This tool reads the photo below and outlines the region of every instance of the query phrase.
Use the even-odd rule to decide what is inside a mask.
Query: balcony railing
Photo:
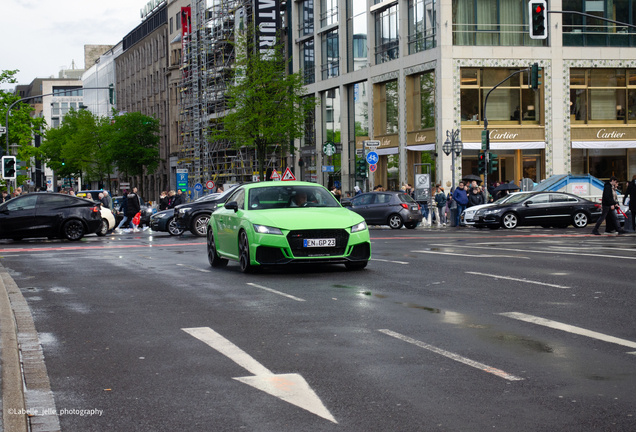
[[[607,25],[599,24],[601,25],[563,25],[563,46],[595,46],[618,47],[632,47],[636,46],[636,31],[625,26]]]
[[[436,36],[435,29],[429,29],[424,32],[418,32],[413,35],[409,35],[408,40],[408,50],[409,54],[411,54],[435,48],[436,46]]]
[[[465,46],[547,46],[547,40],[534,40],[529,37],[529,32],[528,25],[524,24],[453,24],[453,44]]]
[[[321,65],[321,75],[323,80],[339,76],[339,60],[334,60]]]
[[[381,64],[393,60],[397,59],[399,55],[399,40],[394,40],[380,45],[375,47],[375,54],[376,64]]]

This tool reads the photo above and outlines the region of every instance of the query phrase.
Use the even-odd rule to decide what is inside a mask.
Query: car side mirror
[[[352,205],[351,201],[346,200],[342,200],[344,201],[341,201],[341,205],[344,207],[352,207]]]
[[[237,212],[238,210],[238,206],[237,202],[233,201],[225,204],[225,209],[234,210],[234,212]]]
[[[527,201],[523,204],[526,206],[530,205],[528,204],[533,204],[533,201]]]

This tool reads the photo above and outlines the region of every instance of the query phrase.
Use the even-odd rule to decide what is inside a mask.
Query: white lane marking
[[[435,251],[430,251],[416,250],[410,252],[417,253],[425,253],[432,254],[447,255],[465,257],[488,258],[510,258],[531,259],[527,257],[516,256],[496,255],[471,255],[456,253],[445,252]],[[448,247],[447,245],[443,247]]]
[[[247,285],[248,285],[259,288],[265,290],[290,298],[294,300],[303,302],[307,300],[287,294],[281,292],[276,290],[252,283],[247,283]]]
[[[187,268],[198,271],[202,272],[211,273],[211,271],[209,270],[201,269],[196,267],[183,264],[177,264],[175,265],[185,267]]]
[[[512,251],[516,252],[550,254],[571,255],[582,256],[601,257],[608,258],[625,259],[636,260],[636,257],[631,257],[615,255],[588,254],[580,252],[566,252],[541,250],[541,251],[536,250],[520,249],[513,249],[499,248],[499,247],[495,249],[498,251]],[[443,245],[440,244],[436,245],[430,245],[436,247],[442,247],[455,248],[455,247],[479,249],[491,249],[493,248],[482,246],[452,245]]]
[[[237,346],[209,327],[202,327],[198,328],[183,328],[182,330],[205,343],[256,376],[236,377],[232,379],[242,382],[310,412],[337,424],[337,422],[302,376],[298,374],[274,374]]]
[[[407,265],[409,264],[408,262],[396,261],[387,260],[383,259],[372,258],[369,260],[374,261],[378,261],[392,263],[403,264]]]
[[[546,283],[516,278],[504,276],[489,274],[477,272],[465,272],[468,274],[478,275],[500,279],[510,280],[522,282],[534,284],[548,286],[557,288],[566,289],[570,288],[570,287],[553,284]]]
[[[509,374],[499,369],[497,369],[479,362],[477,362],[459,355],[433,346],[409,337],[392,331],[387,329],[379,329],[378,331],[388,335],[436,353],[456,361],[492,374],[510,381],[518,381],[524,379],[510,374]]]
[[[636,348],[636,342],[614,337],[597,332],[566,324],[518,312],[510,312],[506,313],[500,313],[499,315],[535,324],[584,336],[607,342],[618,344],[632,348]]]

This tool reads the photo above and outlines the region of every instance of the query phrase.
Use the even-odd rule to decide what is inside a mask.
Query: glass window
[[[375,194],[370,193],[368,194],[363,194],[351,200],[353,206],[357,206],[373,204],[374,202],[374,196]]]
[[[435,6],[435,0],[409,0],[409,28],[408,51],[411,54],[436,47],[435,32],[436,15]]]
[[[324,80],[339,76],[339,60],[338,37],[338,29],[331,30],[333,31],[328,32],[322,36],[322,66],[321,64],[322,79]]]
[[[40,200],[38,206],[38,208],[52,209],[66,207],[75,205],[79,204],[77,199],[58,195],[40,195]]]
[[[420,110],[419,123],[421,129],[431,128],[435,126],[435,75],[434,70],[421,75],[415,79],[419,82]]]
[[[299,33],[301,36],[311,34],[314,32],[314,0],[304,0],[299,7],[299,23]]]
[[[295,207],[338,207],[340,206],[331,193],[323,187],[317,186],[271,186],[267,187],[252,188],[249,192],[249,208],[253,210],[259,209],[260,210]]]
[[[35,208],[36,202],[38,195],[26,195],[28,196],[14,198],[10,200],[6,207],[7,210],[12,211],[29,210]]]
[[[368,60],[367,49],[367,20],[366,7],[365,3],[358,0],[348,0],[347,7],[348,18],[347,21],[347,36],[349,41],[348,48],[348,71],[350,72],[362,69],[367,67]]]
[[[238,191],[238,192],[234,198],[235,199],[233,200],[237,202],[238,209],[244,210],[245,208],[245,191],[242,189]]]
[[[567,195],[561,194],[550,194],[550,202],[556,203],[567,202],[569,201],[569,197]]]
[[[315,59],[314,42],[313,38],[306,41],[301,44],[302,67],[302,71],[304,79],[304,84],[311,84],[315,82]]]
[[[352,87],[353,93],[353,107],[354,111],[353,115],[355,123],[355,129],[354,131],[355,137],[365,137],[369,136],[368,102],[366,88],[367,90],[367,82],[355,83]]]
[[[328,25],[333,24],[337,22],[338,10],[338,0],[321,0],[321,7],[320,24],[322,28]]]
[[[393,134],[398,132],[399,122],[399,104],[398,83],[396,79],[392,81],[388,81],[385,85],[385,100],[386,124],[384,133],[389,134]]]
[[[376,194],[376,199],[375,203],[378,204],[386,204],[390,203],[392,195],[390,194]]]
[[[376,13],[375,20],[376,26],[375,63],[379,64],[393,60],[398,58],[399,54],[398,23],[398,15],[399,13],[398,4],[396,4]]]
[[[592,69],[570,69],[571,78],[570,101],[570,120],[572,124],[617,123],[636,123],[636,92],[628,87],[632,82],[632,76],[636,76],[636,70],[605,68],[596,68]]]
[[[536,194],[538,195],[531,196],[528,200],[532,202],[532,204],[544,204],[549,202],[549,195],[551,194]]]

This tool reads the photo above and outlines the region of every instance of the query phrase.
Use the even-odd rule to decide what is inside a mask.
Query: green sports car
[[[363,217],[341,206],[331,193],[325,187],[312,183],[298,181],[253,183],[241,185],[211,214],[207,232],[207,249],[209,262],[212,267],[226,266],[228,259],[239,261],[242,272],[249,272],[257,266],[271,266],[294,263],[341,263],[351,270],[365,268],[371,256],[371,248],[369,232]]]

